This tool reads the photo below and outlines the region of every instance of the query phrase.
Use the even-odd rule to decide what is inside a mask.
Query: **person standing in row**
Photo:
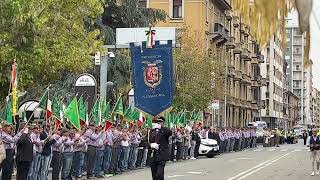
[[[307,142],[307,146],[310,147],[311,156],[312,164],[312,171],[311,176],[314,176],[316,171],[317,176],[319,173],[319,159],[320,143],[320,139],[318,135],[317,137],[317,129],[313,129],[312,132],[312,136],[309,136]],[[316,167],[317,165],[317,169]]]
[[[89,179],[93,179],[94,175],[94,170],[96,159],[96,153],[98,140],[101,134],[95,132],[95,124],[89,124],[89,128],[85,133],[84,135],[83,135],[87,142],[88,147],[87,150],[87,178]]]
[[[57,129],[51,138],[56,139],[56,143],[52,146],[52,152],[53,150],[52,157],[52,180],[58,180],[60,179],[59,176],[61,168],[62,156],[62,144],[63,142],[61,136],[61,129]]]
[[[13,169],[14,161],[14,145],[18,140],[22,134],[21,132],[18,133],[14,136],[10,135],[14,132],[12,132],[13,128],[11,124],[5,124],[1,131],[0,132],[1,138],[3,142],[6,153],[6,157],[1,164],[2,172],[1,180],[11,180],[12,178]]]
[[[16,179],[19,180],[26,180],[28,176],[28,173],[30,169],[31,163],[33,159],[33,145],[30,136],[28,128],[23,129],[23,133],[19,139],[16,144],[17,150],[16,158],[17,170],[17,174]],[[43,180],[45,179],[40,179]]]

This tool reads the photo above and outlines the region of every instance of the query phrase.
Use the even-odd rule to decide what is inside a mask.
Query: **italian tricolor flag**
[[[47,119],[51,118],[53,114],[52,109],[52,102],[49,98],[49,89],[47,89],[45,93],[42,97],[39,103],[39,108],[41,108],[46,111],[46,117]]]
[[[137,122],[138,127],[140,128],[144,125],[145,119],[145,117],[143,113],[141,111],[139,117],[139,118]]]
[[[155,30],[153,30],[152,31],[151,26],[148,31],[146,31],[147,40],[146,44],[147,48],[153,48],[153,47],[155,43]]]

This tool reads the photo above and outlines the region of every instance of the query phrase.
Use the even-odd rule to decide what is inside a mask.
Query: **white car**
[[[201,139],[201,143],[199,149],[199,156],[208,156],[206,157],[211,158],[218,154],[219,154],[219,146],[217,141],[213,139]]]

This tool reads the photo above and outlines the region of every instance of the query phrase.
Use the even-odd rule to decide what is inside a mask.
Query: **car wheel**
[[[215,156],[212,154],[208,155],[207,154],[207,158],[213,158]]]

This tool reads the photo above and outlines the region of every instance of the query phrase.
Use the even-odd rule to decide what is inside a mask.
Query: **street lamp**
[[[103,55],[101,60],[100,75],[100,99],[104,99],[106,97],[107,93],[107,86],[113,86],[114,83],[112,82],[108,82],[108,63],[110,58],[114,58],[115,56],[114,52],[107,52],[107,53]]]

